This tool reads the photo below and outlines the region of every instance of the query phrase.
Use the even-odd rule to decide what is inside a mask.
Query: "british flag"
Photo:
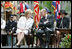
[[[54,9],[55,18],[56,20],[60,18],[60,15],[58,14],[60,11],[60,1],[53,1],[52,4],[52,6]]]

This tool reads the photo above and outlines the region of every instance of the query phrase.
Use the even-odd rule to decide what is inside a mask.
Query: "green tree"
[[[54,10],[52,6],[52,1],[43,1],[43,7],[40,3],[39,6],[40,10],[43,8],[47,7],[53,14],[53,12]]]

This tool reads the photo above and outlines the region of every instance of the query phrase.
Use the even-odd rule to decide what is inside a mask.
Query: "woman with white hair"
[[[24,37],[24,33],[26,35],[28,35],[28,31],[30,30],[32,26],[34,21],[31,17],[32,16],[31,13],[32,15],[32,10],[31,9],[27,9],[25,12],[25,16],[22,15],[19,20],[17,26],[17,32],[16,30],[17,34],[18,44],[17,42],[16,46],[20,46],[20,43]]]

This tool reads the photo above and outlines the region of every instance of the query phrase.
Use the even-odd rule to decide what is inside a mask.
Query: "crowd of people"
[[[31,33],[31,29],[33,29],[34,24],[34,20],[32,15],[33,13],[33,11],[32,10],[28,8],[28,10],[27,8],[25,12],[21,12],[20,15],[20,17],[18,21],[16,20],[17,16],[16,14],[11,14],[11,16],[10,16],[8,21],[6,23],[1,17],[1,29],[5,29],[5,30],[7,34],[7,42],[8,46],[11,46],[11,42],[12,36],[11,35],[12,33],[16,33],[17,35],[17,41],[19,42],[15,43],[14,41],[15,41],[15,36],[13,39],[14,39],[13,41],[13,45],[18,46],[16,47],[20,47],[21,46],[21,42],[23,38],[24,39],[26,44],[27,42],[26,38],[27,39],[25,36],[25,35],[29,35],[27,34]],[[51,11],[49,9],[45,8],[40,10],[40,15],[41,17],[40,22],[38,26],[39,26],[36,34],[36,37],[39,39],[40,43],[41,44],[37,45],[44,48],[47,47],[47,49],[50,42],[50,34],[54,33],[55,29],[53,28],[55,28],[54,23],[55,18]],[[70,23],[69,18],[65,17],[68,13],[65,12],[65,10],[60,10],[59,16],[60,14],[60,19],[57,19],[56,26],[56,28],[69,28],[69,21]],[[45,33],[46,42],[44,42],[44,40],[42,38],[42,34],[44,34]],[[61,32],[57,31],[57,35],[58,34]]]

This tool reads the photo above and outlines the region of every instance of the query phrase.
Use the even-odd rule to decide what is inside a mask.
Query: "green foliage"
[[[43,1],[43,6],[44,6],[43,8],[41,4],[39,4],[39,6],[40,10],[46,7],[53,13],[54,10],[52,6],[52,1]]]
[[[62,41],[59,46],[61,48],[71,48],[71,34],[67,34],[64,38],[61,38]]]
[[[43,8],[40,4],[39,6],[40,10],[43,9]]]

